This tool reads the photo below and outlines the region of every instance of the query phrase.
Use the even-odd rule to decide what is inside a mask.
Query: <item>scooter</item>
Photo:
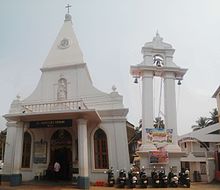
[[[154,170],[151,172],[152,184],[153,187],[160,187],[160,181],[159,176],[154,167]]]
[[[122,169],[118,171],[119,173],[119,175],[117,179],[117,184],[119,188],[124,188],[126,184],[126,173],[125,169]]]
[[[185,172],[183,171],[182,170],[179,174],[179,185],[185,187],[190,188],[191,183],[190,182],[189,174],[189,170],[185,170]]]
[[[162,167],[159,173],[160,187],[165,188],[168,186],[168,181],[167,177],[165,173],[165,171]]]
[[[172,170],[171,170],[168,175],[168,185],[171,187],[178,187],[178,183],[179,179],[175,173],[174,174]]]
[[[139,174],[139,172],[134,171],[134,170],[132,167],[128,173],[128,187],[131,188],[135,188],[137,184],[138,180],[137,178],[137,174]]]
[[[108,185],[109,187],[113,187],[115,183],[114,174],[114,170],[112,166],[110,169],[104,172],[105,173],[108,175]]]
[[[147,176],[145,170],[145,169],[143,166],[140,171],[140,187],[143,188],[147,188],[148,182]]]

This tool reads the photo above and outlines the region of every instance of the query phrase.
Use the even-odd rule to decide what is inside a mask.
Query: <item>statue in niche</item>
[[[58,84],[57,95],[57,99],[60,100],[66,100],[67,98],[67,83],[66,79],[62,78],[60,80],[59,78]]]

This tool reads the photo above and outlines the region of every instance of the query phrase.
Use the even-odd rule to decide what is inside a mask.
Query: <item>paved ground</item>
[[[78,190],[70,185],[60,185],[51,184],[53,185],[41,184],[24,184],[20,186],[14,187],[9,186],[9,184],[7,183],[2,183],[0,187],[0,190],[69,190],[73,189]],[[193,183],[191,186],[190,190],[220,190],[220,183],[216,184],[211,184],[197,183]],[[105,187],[100,187],[92,186],[91,185],[90,190],[115,190],[115,189],[119,190],[119,188]],[[172,189],[173,190],[177,188],[156,188],[156,190]],[[185,190],[188,188],[178,188],[178,190]],[[141,190],[141,188],[140,188],[136,188],[134,189]],[[155,189],[153,188],[147,188],[150,189]]]

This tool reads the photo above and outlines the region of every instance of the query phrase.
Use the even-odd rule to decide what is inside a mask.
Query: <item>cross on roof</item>
[[[68,13],[69,15],[69,8],[73,6],[70,5],[68,4],[64,7],[67,8]]]

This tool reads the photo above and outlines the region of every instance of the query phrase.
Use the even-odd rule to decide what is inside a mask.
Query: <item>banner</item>
[[[149,151],[150,164],[167,164],[169,159],[168,156],[168,152],[166,151],[151,151],[150,153]]]
[[[172,143],[172,137],[173,129],[164,129],[150,128],[146,128],[147,142],[158,143]]]

